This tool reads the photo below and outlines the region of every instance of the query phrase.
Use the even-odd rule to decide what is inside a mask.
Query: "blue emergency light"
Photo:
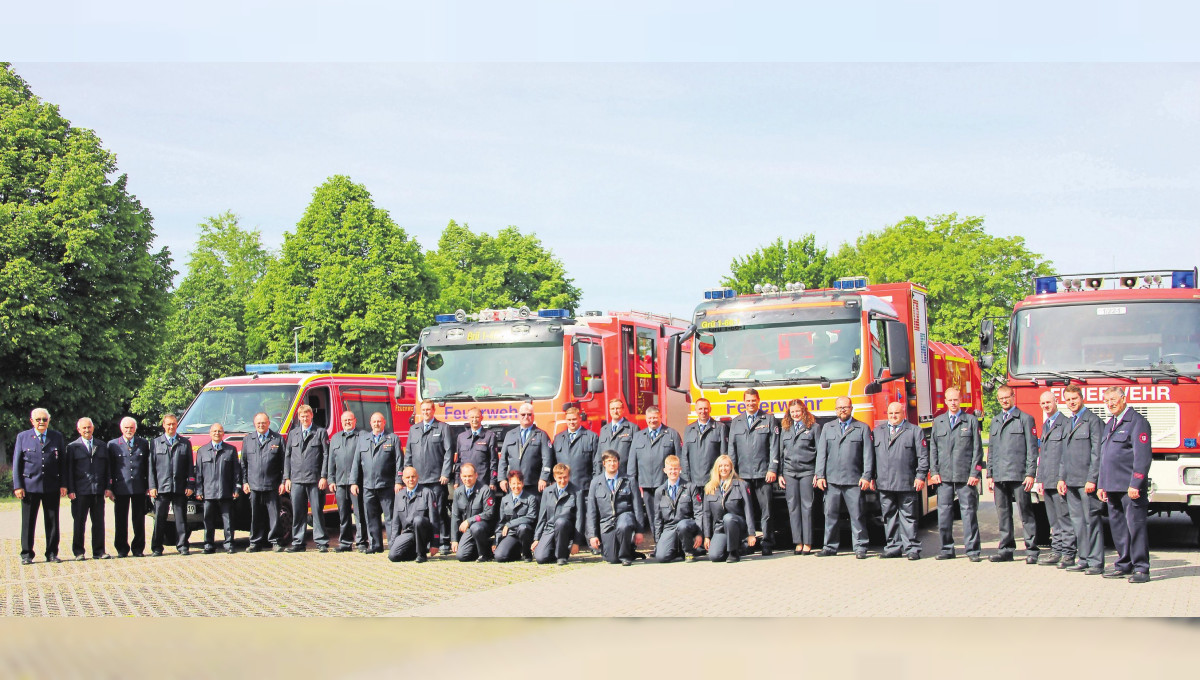
[[[457,321],[455,314],[439,314],[435,316],[435,322],[440,324],[441,323],[453,323]]]
[[[538,310],[537,315],[540,318],[550,319],[554,318],[561,319],[570,318],[570,310],[558,308],[560,309],[542,309]]]
[[[833,287],[835,290],[846,291],[864,289],[868,286],[867,277],[863,276],[856,276],[854,277],[843,277],[838,279],[833,282]]]
[[[713,300],[728,299],[736,297],[737,293],[734,289],[727,287],[713,289],[704,291],[704,298],[707,300]]]
[[[244,366],[247,373],[303,372],[333,371],[333,362],[306,362],[308,363],[274,364],[248,364]]]
[[[1172,288],[1183,288],[1196,289],[1196,270],[1172,271]]]
[[[1053,276],[1047,276],[1045,277],[1039,277],[1035,278],[1035,293],[1039,295],[1044,294],[1057,293],[1057,277]]]

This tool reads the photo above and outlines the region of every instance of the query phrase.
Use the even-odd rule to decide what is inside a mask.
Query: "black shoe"
[[[938,554],[935,558],[937,560],[944,560],[955,559],[956,555],[953,553],[947,553],[943,552]]]
[[[428,561],[428,557],[424,554],[418,554],[415,559],[415,562],[420,563],[424,563]]]
[[[1071,572],[1083,572],[1088,568],[1085,564],[1081,563],[1077,563],[1070,566],[1063,568],[1064,571]]]
[[[531,563],[534,561],[532,556],[524,556],[523,555],[522,560],[527,563]],[[566,560],[560,560],[559,563],[562,564],[566,564]]]
[[[145,556],[145,553],[141,552],[134,552],[136,553],[131,553],[131,557],[136,558],[141,558]]]
[[[117,553],[116,557],[119,558],[125,558],[129,556],[128,553]]]
[[[761,554],[764,557],[770,557],[773,553],[773,548],[764,546],[762,549]]]
[[[1112,579],[1127,578],[1131,576],[1130,572],[1126,571],[1122,571],[1114,569],[1103,574],[1103,577],[1107,579]]]
[[[94,555],[92,559],[99,560],[107,560],[112,558],[112,556],[106,553],[102,553],[98,555]]]
[[[368,548],[363,551],[366,554],[379,554],[383,552],[381,548]]]
[[[1076,563],[1075,558],[1065,558],[1058,562],[1056,568],[1062,570],[1066,569],[1075,565]]]
[[[730,554],[727,558],[726,563],[736,563],[740,561],[740,557],[736,554]]]
[[[633,559],[636,560],[647,560],[648,556],[644,553],[635,551]]]
[[[318,552],[321,553],[327,553],[329,549],[327,545],[322,545],[318,547]]]
[[[869,556],[866,550],[855,551],[855,557],[860,560],[865,559]]]
[[[1039,564],[1044,565],[1054,565],[1058,563],[1063,559],[1061,553],[1056,552],[1052,552],[1044,559],[1039,560]]]
[[[207,546],[203,548],[203,554],[208,555],[214,554],[216,550],[213,546]],[[183,554],[182,552],[181,550],[181,554]]]
[[[247,549],[246,553],[256,553],[264,549],[260,546],[254,545],[250,545]]]
[[[31,565],[33,562],[32,558],[26,556],[22,556],[21,559],[21,564],[24,565]]]
[[[978,554],[969,554],[968,559],[972,562],[978,562],[982,561],[982,556]]]
[[[276,545],[272,548],[274,552],[284,552],[286,548],[284,546],[280,545]]]
[[[56,555],[47,556],[46,561],[48,563],[61,564],[62,560]]]
[[[303,546],[293,545],[286,548],[286,552],[292,553],[296,553],[305,552],[306,548]]]
[[[913,552],[915,553],[912,553],[908,554],[907,559],[911,561],[915,561],[921,559],[921,557],[920,553]]]
[[[1039,563],[1039,558],[1035,555],[1030,555],[1025,558],[1026,564],[1035,565]]]
[[[151,556],[154,557],[160,557],[163,555],[162,551],[158,550],[154,550],[156,551],[152,551]]]
[[[1096,566],[1098,567],[1090,567],[1086,569],[1083,573],[1086,575],[1101,575],[1103,572],[1103,568]]]
[[[995,554],[988,557],[989,561],[994,563],[1005,562],[1010,562],[1014,560],[1013,555],[1005,553],[998,553],[1000,554]]]
[[[183,548],[178,549],[178,554],[182,556],[189,556],[190,554],[190,548],[185,547]]]
[[[902,557],[900,552],[891,552],[885,551],[878,556],[882,559],[890,559]]]
[[[344,546],[340,546],[335,547],[335,552],[340,553],[351,551],[353,549],[350,547]]]
[[[1138,584],[1142,583],[1146,583],[1150,581],[1149,573],[1135,572],[1129,576],[1128,581],[1130,583]]]
[[[557,559],[557,566],[564,566],[568,564],[568,559]],[[526,558],[526,561],[532,561],[532,558]],[[628,566],[629,562],[625,560],[625,565]]]
[[[225,547],[225,552],[232,555],[235,551],[233,547],[227,547],[226,549]]]
[[[817,557],[823,557],[836,556],[837,552],[838,551],[827,548],[823,548],[820,552],[815,553]]]
[[[85,555],[78,555],[74,556],[74,561],[80,561],[78,562],[85,561],[87,559]]]
[[[359,553],[366,554],[370,552],[369,548],[365,546],[360,546],[356,549]]]

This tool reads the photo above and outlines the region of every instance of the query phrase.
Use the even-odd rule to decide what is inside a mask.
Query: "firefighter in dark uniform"
[[[1075,560],[1075,541],[1065,493],[1059,493],[1058,486],[1062,456],[1071,421],[1069,416],[1060,416],[1057,401],[1052,391],[1046,390],[1038,397],[1043,416],[1043,425],[1040,431],[1038,464],[1035,483],[1043,495],[1051,536],[1051,549],[1048,555],[1040,561],[1041,565],[1065,565],[1058,568],[1066,568],[1073,565]]]
[[[727,453],[727,426],[723,423],[711,418],[711,403],[706,399],[702,398],[695,401],[694,408],[698,419],[686,427],[683,433],[683,443],[682,452],[680,456],[684,480],[694,486],[703,486],[711,474],[716,458]]]
[[[263,411],[254,415],[255,432],[242,440],[241,463],[243,471],[243,492],[249,495],[251,518],[251,531],[248,552],[264,551],[270,544],[276,552],[281,552],[290,541],[291,526],[280,522],[280,499],[285,490],[283,476],[285,445],[283,437],[277,432],[270,429],[270,416]]]
[[[979,488],[983,467],[982,447],[977,418],[960,409],[960,392],[955,386],[945,389],[944,400],[948,411],[934,418],[930,440],[930,484],[939,485],[937,493],[938,521],[942,549],[935,559],[950,559],[955,558],[953,528],[953,504],[957,495],[963,523],[963,546],[971,562],[981,562],[981,547],[977,515]]]
[[[650,405],[646,410],[647,427],[634,435],[626,471],[644,504],[645,517],[651,518],[655,515],[655,490],[667,480],[663,470],[665,461],[668,456],[678,457],[681,453],[682,445],[678,432],[662,423],[660,408]],[[659,537],[655,531],[655,541]]]
[[[803,400],[793,399],[788,404],[787,413],[784,417],[779,438],[779,483],[785,493],[795,554],[810,554],[813,541],[813,523],[812,512],[815,496],[814,476],[816,468],[817,444],[820,439],[821,428]]]
[[[995,394],[1003,412],[993,417],[989,432],[989,448],[986,461],[989,491],[993,492],[999,527],[998,553],[989,557],[990,562],[1012,561],[1016,547],[1012,505],[1016,502],[1021,517],[1024,539],[1026,564],[1037,564],[1039,550],[1036,543],[1036,520],[1031,492],[1035,481],[1037,460],[1036,427],[1033,417],[1015,407],[1015,391],[1010,386],[1001,386]]]
[[[612,450],[618,453],[621,471],[627,469],[627,463],[633,437],[639,428],[634,422],[625,417],[624,402],[619,398],[614,398],[608,403],[609,415],[609,421],[601,427],[598,437],[597,452]],[[598,476],[603,472],[599,452],[592,466],[592,476]]]
[[[238,497],[243,483],[241,467],[238,460],[238,451],[232,446],[223,442],[225,432],[221,424],[215,422],[210,428],[211,442],[201,447],[195,455],[196,499],[203,502],[204,542],[203,552],[208,555],[215,552],[215,536],[216,522],[219,515],[223,528],[224,542],[223,546],[227,554],[234,554],[234,533],[232,520],[233,504]]]
[[[296,410],[299,424],[290,429],[286,442],[286,455],[284,461],[284,487],[290,495],[292,511],[292,543],[287,552],[302,552],[306,550],[306,519],[311,508],[313,527],[313,537],[319,552],[328,552],[328,538],[324,525],[324,504],[327,479],[321,477],[328,448],[328,437],[324,428],[313,424],[313,409],[305,403]]]
[[[880,558],[897,558],[904,554],[912,561],[920,558],[920,544],[916,538],[916,519],[918,512],[920,490],[924,490],[929,467],[929,457],[926,435],[920,428],[905,419],[906,409],[902,402],[891,402],[887,409],[887,422],[876,427],[874,432],[876,488],[879,496],[886,538],[886,544]]]
[[[91,520],[91,546],[94,559],[109,559],[104,550],[104,506],[110,479],[109,458],[105,444],[93,438],[94,426],[90,418],[85,417],[76,422],[80,437],[67,445],[65,478],[71,505],[73,524],[72,550],[76,561],[85,561],[84,541],[87,523]]]
[[[467,412],[468,427],[458,435],[455,443],[454,470],[455,486],[461,484],[460,475],[461,467],[468,463],[474,466],[477,478],[496,492],[500,489],[497,478],[499,443],[498,433],[495,429],[482,429],[482,413],[479,408],[473,407]]]
[[[459,561],[493,561],[492,545],[493,529],[496,521],[498,509],[490,486],[477,479],[475,467],[468,462],[460,470],[462,482],[455,491],[452,503],[451,522],[451,548],[456,554]]]
[[[539,565],[554,562],[561,566],[567,564],[568,557],[577,553],[584,540],[585,504],[583,490],[571,481],[571,471],[568,465],[560,463],[553,468],[554,483],[546,488],[542,494],[537,522],[533,535],[533,555]]]
[[[400,468],[401,446],[399,439],[394,433],[386,432],[386,416],[376,411],[370,418],[371,433],[364,434],[365,441],[355,460],[355,467],[352,476],[361,483],[361,487],[351,486],[351,493],[361,497],[365,523],[363,529],[367,536],[367,553],[381,553],[386,543],[383,535],[385,523],[390,523],[393,514],[395,493],[399,493],[401,485],[393,483]],[[387,540],[393,538],[389,532]]]
[[[1107,387],[1104,393],[1105,405],[1112,416],[1104,430],[1101,448],[1101,460],[1098,481],[1100,500],[1108,504],[1109,524],[1117,554],[1112,570],[1104,577],[1117,578],[1128,576],[1129,583],[1144,583],[1149,581],[1149,558],[1146,522],[1148,507],[1148,473],[1152,458],[1151,428],[1145,417],[1128,406],[1124,390],[1120,387]]]
[[[453,470],[453,448],[455,444],[450,428],[446,423],[436,419],[434,415],[435,406],[433,400],[423,400],[419,406],[421,421],[411,427],[403,463],[404,467],[413,467],[418,471],[419,484],[434,494],[438,512],[439,534],[443,543],[441,547],[443,554],[448,553],[450,542],[448,488]],[[402,481],[397,477],[395,483],[398,488]]]
[[[702,547],[702,529],[699,524],[703,511],[703,495],[700,487],[692,485],[683,480],[681,462],[677,456],[668,456],[664,462],[665,481],[655,492],[656,503],[653,509],[652,522],[656,536],[655,557],[662,564],[684,559],[685,554],[693,560]]]
[[[32,429],[19,433],[15,439],[12,469],[14,494],[21,502],[21,564],[32,564],[34,535],[39,510],[43,518],[46,547],[46,562],[61,563],[58,553],[60,534],[58,513],[61,498],[67,495],[66,468],[66,443],[61,433],[49,429],[50,415],[46,409],[36,407],[31,414]]]
[[[161,556],[168,512],[173,512],[177,541],[177,549],[182,556],[190,553],[185,500],[194,494],[193,451],[190,440],[177,434],[178,422],[176,416],[169,414],[162,418],[164,433],[152,442],[148,468],[149,495],[154,501],[154,521],[151,544],[152,556]]]
[[[587,499],[585,532],[592,548],[600,550],[604,560],[615,565],[618,561],[624,566],[629,566],[636,557],[634,548],[642,543],[645,524],[644,506],[629,478],[620,475],[620,458],[616,451],[606,451],[601,454],[602,474],[594,478]]]
[[[1078,386],[1072,385],[1063,389],[1064,398],[1071,413],[1070,417],[1062,416],[1067,434],[1064,440],[1058,476],[1057,490],[1066,501],[1068,515],[1072,524],[1073,554],[1063,560],[1063,569],[1070,571],[1081,571],[1088,575],[1099,575],[1103,573],[1104,561],[1104,543],[1102,523],[1103,502],[1097,495],[1101,461],[1101,449],[1105,427],[1099,416],[1084,406],[1082,391]]]
[[[419,486],[417,470],[407,466],[402,472],[403,488],[396,495],[393,515],[389,523],[389,548],[388,559],[393,562],[406,561],[426,562],[429,555],[437,555],[440,538],[438,534],[437,507],[434,492],[427,488]]]
[[[494,557],[497,562],[512,562],[520,558],[528,562],[533,561],[532,546],[534,531],[539,515],[539,507],[538,496],[525,489],[523,474],[518,470],[509,471],[507,482],[510,491],[503,495],[500,505],[500,511],[496,534],[497,546]]]
[[[708,551],[708,559],[713,562],[737,563],[741,558],[743,542],[752,548],[757,540],[751,494],[747,485],[737,476],[732,459],[727,455],[722,455],[716,460],[709,480],[704,488],[702,519],[704,538],[704,549]]]
[[[728,453],[736,468],[740,478],[746,485],[755,500],[755,516],[759,519],[763,537],[761,548],[763,556],[771,556],[773,548],[773,528],[771,512],[772,490],[778,474],[771,467],[777,464],[777,440],[780,429],[773,416],[761,413],[759,393],[751,387],[745,392],[744,400],[745,412],[734,418],[729,428]]]
[[[363,501],[360,457],[370,444],[372,438],[357,428],[357,419],[352,411],[346,410],[341,415],[342,431],[334,435],[330,441],[323,474],[335,495],[338,508],[339,524],[337,552],[345,552],[353,549],[357,543],[359,551],[365,553],[369,548],[366,515]],[[384,516],[391,515],[384,509]]]
[[[503,490],[507,491],[507,475],[510,470],[521,470],[528,485],[533,485],[535,479],[538,493],[543,492],[551,478],[551,470],[555,462],[551,442],[546,433],[534,424],[534,409],[531,403],[522,403],[518,409],[518,427],[509,430],[505,435],[501,448],[498,472]]]
[[[825,493],[825,525],[824,546],[818,556],[836,556],[840,544],[841,510],[845,506],[849,514],[852,531],[852,543],[856,558],[866,559],[868,541],[861,492],[870,489],[875,477],[874,465],[875,453],[871,430],[866,424],[853,418],[853,406],[849,397],[838,397],[835,402],[837,419],[823,426],[817,449],[815,485]]]
[[[586,493],[592,479],[599,471],[596,467],[599,438],[595,433],[582,426],[580,409],[571,406],[565,413],[567,428],[553,439],[554,460],[569,467],[571,475],[571,482]]]
[[[148,508],[148,464],[150,452],[149,441],[136,435],[137,421],[130,417],[124,417],[119,424],[123,435],[108,442],[107,446],[110,462],[110,497],[114,503],[114,521],[115,527],[114,546],[118,557],[123,558],[131,554],[135,557],[142,557],[145,549],[145,519]],[[133,541],[129,541],[129,527],[132,519]]]

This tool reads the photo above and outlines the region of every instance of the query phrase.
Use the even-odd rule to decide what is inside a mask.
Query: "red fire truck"
[[[341,430],[340,414],[348,410],[356,414],[358,429],[369,430],[369,417],[378,410],[386,415],[388,430],[396,432],[405,443],[413,411],[412,399],[395,398],[396,377],[388,375],[333,374],[331,362],[285,364],[252,364],[246,366],[246,375],[220,378],[207,384],[180,418],[179,433],[187,437],[195,450],[210,442],[209,429],[213,423],[221,422],[226,432],[226,441],[240,450],[243,438],[254,432],[253,417],[257,412],[265,412],[271,417],[271,428],[285,435],[296,420],[296,409],[303,403],[313,408],[315,425],[326,428],[330,437]],[[249,530],[249,504],[243,496],[236,505],[235,528]],[[190,501],[187,508],[189,528],[202,527],[202,517],[198,502]],[[336,514],[336,501],[333,493],[327,493],[323,512]],[[280,511],[286,522],[291,523],[291,504],[281,502]]]
[[[1034,279],[1034,293],[1016,305],[1010,319],[1006,383],[1015,389],[1017,405],[1028,413],[1039,415],[1038,396],[1048,389],[1060,397],[1064,385],[1080,385],[1086,406],[1105,420],[1110,416],[1103,403],[1102,390],[1111,385],[1125,388],[1130,406],[1147,418],[1151,425],[1153,450],[1149,496],[1151,513],[1186,512],[1200,526],[1200,292],[1196,291],[1197,269],[1186,269],[1051,276]],[[983,352],[990,352],[994,343],[994,323],[986,319],[980,328]]]
[[[517,407],[525,401],[534,405],[536,424],[552,437],[565,427],[564,411],[573,405],[581,410],[584,426],[596,431],[607,418],[608,402],[615,397],[624,401],[628,417],[644,428],[646,407],[657,404],[669,425],[683,426],[688,408],[682,396],[667,390],[659,367],[666,337],[682,329],[686,323],[668,316],[639,312],[584,312],[575,317],[566,309],[543,309],[535,312],[523,307],[467,313],[463,311],[435,316],[436,325],[422,330],[417,344],[403,349],[398,357],[397,375],[403,378],[416,373],[416,399],[436,401],[438,417],[458,429],[466,424],[468,410],[476,406],[482,410],[484,427],[507,429],[517,424]]]

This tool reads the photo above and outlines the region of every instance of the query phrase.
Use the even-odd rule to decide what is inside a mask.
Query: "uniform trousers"
[[[968,555],[978,555],[981,551],[981,545],[977,515],[978,501],[978,486],[973,487],[965,482],[960,483],[943,481],[937,491],[938,524],[941,542],[941,553],[950,555],[954,555],[953,510],[956,495],[962,517],[964,549]]]
[[[740,556],[743,550],[742,546],[748,533],[748,525],[742,516],[727,512],[721,519],[718,526],[714,526],[714,534],[711,538],[708,550],[708,560],[715,562],[722,562],[732,555]]]
[[[840,547],[841,513],[843,504],[848,511],[852,532],[852,545],[855,552],[867,550],[868,537],[864,520],[861,490],[857,484],[846,485],[829,483],[825,495],[825,525],[824,550],[838,551]]]
[[[264,549],[269,543],[276,546],[288,543],[288,537],[291,527],[285,526],[279,521],[280,515],[279,508],[280,496],[277,489],[261,490],[252,489],[250,493],[251,521],[250,544]]]
[[[154,500],[154,521],[151,544],[152,551],[162,553],[168,513],[174,512],[174,525],[176,532],[176,546],[181,550],[189,548],[189,533],[187,528],[186,497],[184,493],[164,493],[160,492]]]
[[[1148,538],[1146,528],[1148,501],[1146,490],[1142,489],[1137,499],[1133,499],[1127,492],[1108,492],[1109,526],[1117,553],[1117,558],[1113,566],[1118,571],[1149,574]]]
[[[388,558],[391,562],[404,561],[413,561],[420,555],[427,556],[433,539],[434,525],[423,516],[416,516],[408,527],[393,534],[390,533],[390,544]],[[393,522],[389,528],[390,532],[397,528],[398,523]]]
[[[458,548],[457,557],[460,562],[473,561],[480,557],[488,561],[493,560],[492,541],[492,529],[490,523],[486,521],[477,521],[470,524],[467,531],[460,534],[458,541]]]
[[[1076,539],[1068,506],[1068,499],[1066,495],[1058,493],[1056,488],[1045,486],[1043,492],[1043,497],[1051,534],[1051,551],[1059,554],[1065,559],[1074,559],[1076,552]]]
[[[46,543],[46,558],[57,556],[60,540],[59,517],[60,493],[56,490],[52,493],[34,493],[26,492],[21,502],[21,518],[22,522],[21,539],[21,556],[31,559],[34,557],[33,546],[38,513],[42,513]]]
[[[360,486],[359,494],[351,494],[350,484],[338,484],[335,493],[336,501],[338,506],[339,528],[338,538],[340,548],[352,548],[355,544],[364,549],[368,547],[367,525],[363,497],[363,490]]]
[[[1031,493],[1024,490],[1022,481],[995,481],[994,486],[994,498],[999,527],[998,552],[1002,555],[1012,555],[1016,549],[1013,510],[1014,500],[1021,518],[1025,553],[1027,557],[1036,557],[1039,552],[1036,542],[1036,520]]]
[[[448,494],[447,485],[436,482],[430,483],[419,483],[418,486],[429,489],[434,493],[437,518],[437,525],[440,529],[440,534],[442,543],[441,548],[446,549],[449,545],[450,535]]]
[[[549,531],[544,530],[533,553],[534,557],[538,564],[547,564],[560,559],[568,559],[570,555],[570,548],[575,536],[575,525],[569,517],[558,517]]]
[[[233,501],[231,498],[211,499],[206,498],[203,502],[204,532],[204,549],[214,548],[215,534],[218,519],[220,520],[223,531],[225,549],[229,550],[233,548],[234,534],[232,520]]]
[[[366,520],[366,527],[368,550],[381,552],[385,544],[383,536],[384,524],[384,518],[390,518],[393,513],[395,493],[393,487],[386,487],[379,489],[362,489],[364,512]],[[387,539],[391,539],[390,532]]]
[[[761,547],[767,549],[773,548],[774,544],[771,504],[775,483],[768,483],[763,479],[745,479],[746,483],[754,502],[756,515],[760,520],[759,527],[762,533]]]
[[[1104,567],[1104,545],[1102,523],[1102,511],[1104,503],[1099,500],[1094,492],[1090,494],[1086,493],[1084,487],[1074,487],[1068,486],[1066,498],[1069,516],[1073,526],[1072,534],[1074,538],[1072,548],[1072,555],[1081,564],[1088,567]]]
[[[526,557],[531,557],[532,553],[530,548],[533,538],[533,527],[526,525],[522,525],[515,528],[510,528],[507,536],[499,538],[494,557],[497,562],[511,562]]]
[[[145,522],[147,511],[149,507],[149,497],[144,493],[138,494],[118,494],[114,496],[114,519],[115,527],[114,546],[118,555],[125,558],[131,552],[135,555],[143,555],[145,548]],[[129,527],[132,520],[133,540],[129,542]]]
[[[690,553],[694,555],[699,551],[694,546],[695,538],[701,535],[701,528],[695,520],[690,518],[683,518],[671,525],[664,526],[660,536],[656,538],[655,557],[659,562],[667,562],[683,558],[685,553]]]
[[[628,560],[635,560],[635,543],[634,539],[637,529],[637,523],[634,515],[632,511],[617,515],[614,530],[600,533],[602,559],[610,563],[616,563],[623,559]]]
[[[886,539],[884,554],[898,556],[902,554],[909,555],[913,554],[920,555],[920,545],[916,539],[916,519],[919,500],[919,494],[915,491],[881,491],[879,493]]]
[[[808,474],[799,477],[787,476],[786,481],[785,494],[789,514],[790,526],[793,545],[813,545],[813,518],[812,513],[816,489],[812,485],[814,474]]]
[[[75,499],[71,499],[71,508],[73,520],[73,535],[72,544],[73,554],[77,557],[85,555],[84,540],[87,521],[91,520],[91,545],[93,557],[104,554],[105,512],[105,498],[103,494],[77,494]]]
[[[329,541],[324,526],[324,508],[325,492],[319,489],[317,483],[300,483],[292,481],[290,496],[292,511],[292,545],[302,548],[306,545],[307,517],[311,509],[313,528],[313,539],[318,546],[327,546]]]

